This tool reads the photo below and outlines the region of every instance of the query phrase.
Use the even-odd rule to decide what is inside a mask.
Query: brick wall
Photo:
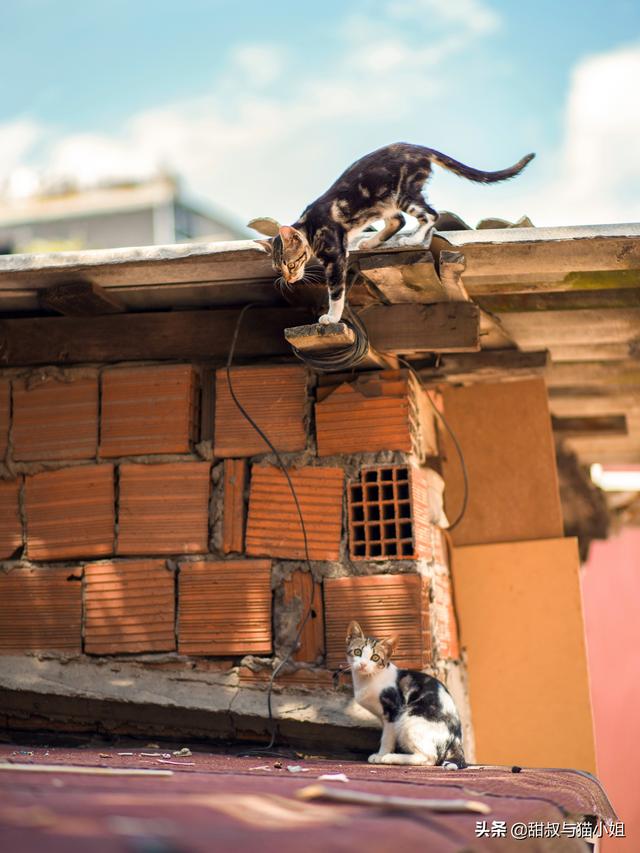
[[[374,634],[397,634],[399,663],[430,668],[460,657],[442,530],[441,479],[424,462],[438,454],[432,414],[412,380],[404,371],[379,371],[358,376],[313,378],[297,365],[254,365],[233,369],[235,395],[284,456],[306,526],[306,545],[287,477],[234,405],[225,372],[193,364],[127,366],[6,374],[0,377],[0,452],[4,461],[0,483],[0,609],[20,615],[15,627],[0,633],[0,653],[46,649],[93,655],[172,653],[229,659],[287,653],[302,626],[294,663],[334,668],[343,662],[345,627],[353,617]],[[304,561],[308,549],[313,577]]]

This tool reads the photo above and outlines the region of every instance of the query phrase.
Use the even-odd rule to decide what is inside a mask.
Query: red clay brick
[[[89,654],[112,654],[174,651],[176,647],[175,634],[175,576],[164,560],[145,559],[92,564],[84,566],[84,649]]]
[[[19,497],[21,478],[9,481],[0,480],[0,559],[10,558],[23,544],[22,524],[19,509]]]
[[[416,574],[363,576],[325,580],[324,587],[327,663],[328,668],[335,668],[346,662],[345,643],[347,628],[351,620],[358,621],[367,635],[380,638],[396,636],[398,640],[393,661],[401,667],[422,668],[431,662],[431,634],[429,622],[429,580]]]
[[[311,597],[313,593],[313,603],[311,613],[305,624],[300,637],[300,646],[293,656],[294,661],[314,663],[324,656],[324,613],[322,601],[322,584],[315,582],[309,572],[295,571],[283,584],[283,599],[285,604],[290,604],[297,598],[301,604],[301,622],[305,616],[311,603]],[[300,621],[295,629],[300,629]]]
[[[418,425],[416,403],[415,382],[406,371],[385,371],[371,375],[363,373],[354,380],[340,384],[334,391],[324,387],[319,389],[318,400],[315,407],[318,454],[324,456],[343,453],[370,452],[389,450],[411,452],[417,449]]]
[[[246,540],[246,551],[247,555],[281,557],[293,559],[305,558],[304,540],[298,513],[287,481],[281,470],[274,466],[263,466],[253,465],[252,470]],[[339,560],[342,528],[342,513],[344,482],[344,472],[341,468],[304,467],[288,470],[300,504],[306,528],[309,556],[313,560]]]
[[[8,380],[0,379],[0,460],[4,459],[8,446],[10,415],[10,384]]]
[[[152,465],[130,463],[121,465],[119,469],[119,527],[116,553],[121,555],[199,553],[208,551],[208,526],[210,483],[210,465],[206,462],[185,462]]]
[[[113,553],[115,521],[114,496],[114,473],[112,464],[100,464],[44,472],[25,478],[25,498],[27,553],[30,558],[37,560],[109,555]]]
[[[98,376],[88,377],[79,376],[69,381],[62,381],[51,378],[31,385],[25,380],[16,380],[13,384],[13,429],[12,433],[13,459],[20,461],[51,460],[76,460],[96,458],[98,435]]]
[[[224,655],[267,654],[272,651],[271,624],[272,595],[271,590],[271,562],[267,560],[236,560],[220,561],[204,561],[180,563],[179,584],[179,612],[178,649],[180,653],[194,655]]]
[[[460,652],[457,625],[453,602],[451,581],[447,571],[442,570],[437,572],[432,580],[432,597],[431,618],[434,637],[434,642],[439,658],[456,660],[460,658]]]
[[[432,559],[442,564],[445,560],[441,529],[431,522],[434,510],[429,499],[429,487],[427,475],[423,469],[408,465],[385,465],[362,468],[358,479],[349,484],[348,493],[349,543],[351,559],[356,560],[367,560]]]
[[[274,445],[278,451],[289,452],[304,450],[307,442],[305,423],[307,412],[307,375],[304,369],[295,365],[233,367],[231,375],[233,389],[239,401]],[[215,429],[214,452],[217,457],[246,457],[265,452],[269,452],[269,448],[237,408],[231,396],[227,381],[226,370],[222,369],[216,372]]]
[[[6,572],[0,572],[0,653],[6,654],[45,650],[75,652],[81,652],[81,593],[80,574],[68,568],[43,567],[39,568],[19,568]]]
[[[188,453],[198,437],[198,378],[196,370],[189,364],[106,369],[102,376],[102,411],[100,453],[104,457],[115,457],[144,454],[177,453]]]
[[[223,531],[223,553],[242,553],[244,546],[245,514],[245,503],[244,496],[247,479],[247,462],[243,459],[225,459],[224,464],[224,470],[223,474],[224,482]]]

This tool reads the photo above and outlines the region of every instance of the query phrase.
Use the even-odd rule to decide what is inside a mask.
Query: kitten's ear
[[[379,641],[379,645],[383,645],[385,654],[386,658],[391,658],[397,644],[398,640],[397,636],[391,636]]]
[[[273,256],[273,249],[272,240],[256,240],[252,241],[263,247],[267,251],[269,255]]]
[[[348,627],[346,637],[346,641],[348,645],[351,642],[356,639],[364,639],[365,635],[360,625],[355,621],[351,621]]]
[[[301,242],[300,236],[294,228],[290,226],[280,226],[278,233],[284,243],[292,243]]]
[[[268,217],[259,217],[251,220],[247,225],[247,227],[251,228],[259,233],[269,237],[275,237],[278,233],[281,226],[275,219]]]

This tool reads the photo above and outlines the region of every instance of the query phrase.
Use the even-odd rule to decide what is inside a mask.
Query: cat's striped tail
[[[514,165],[508,168],[497,171],[484,171],[472,168],[446,155],[429,148],[429,156],[431,161],[452,172],[473,182],[488,183],[500,182],[514,177],[520,173],[535,156],[535,154],[531,153],[525,156]]]

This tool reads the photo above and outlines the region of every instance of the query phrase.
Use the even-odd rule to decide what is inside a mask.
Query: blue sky
[[[264,214],[289,221],[357,156],[390,141],[422,142],[480,168],[502,168],[532,150],[539,155],[523,176],[501,187],[478,187],[441,172],[434,177],[430,198],[436,208],[455,210],[472,224],[484,214],[516,218],[527,212],[537,225],[640,219],[640,4],[634,0],[516,3],[502,0],[325,0],[322,4],[213,0],[108,0],[11,0],[3,5],[3,49],[0,55],[3,94],[0,104],[0,178],[9,193],[19,194],[52,177],[70,177],[82,185],[167,168],[181,175],[189,192],[241,218]]]

